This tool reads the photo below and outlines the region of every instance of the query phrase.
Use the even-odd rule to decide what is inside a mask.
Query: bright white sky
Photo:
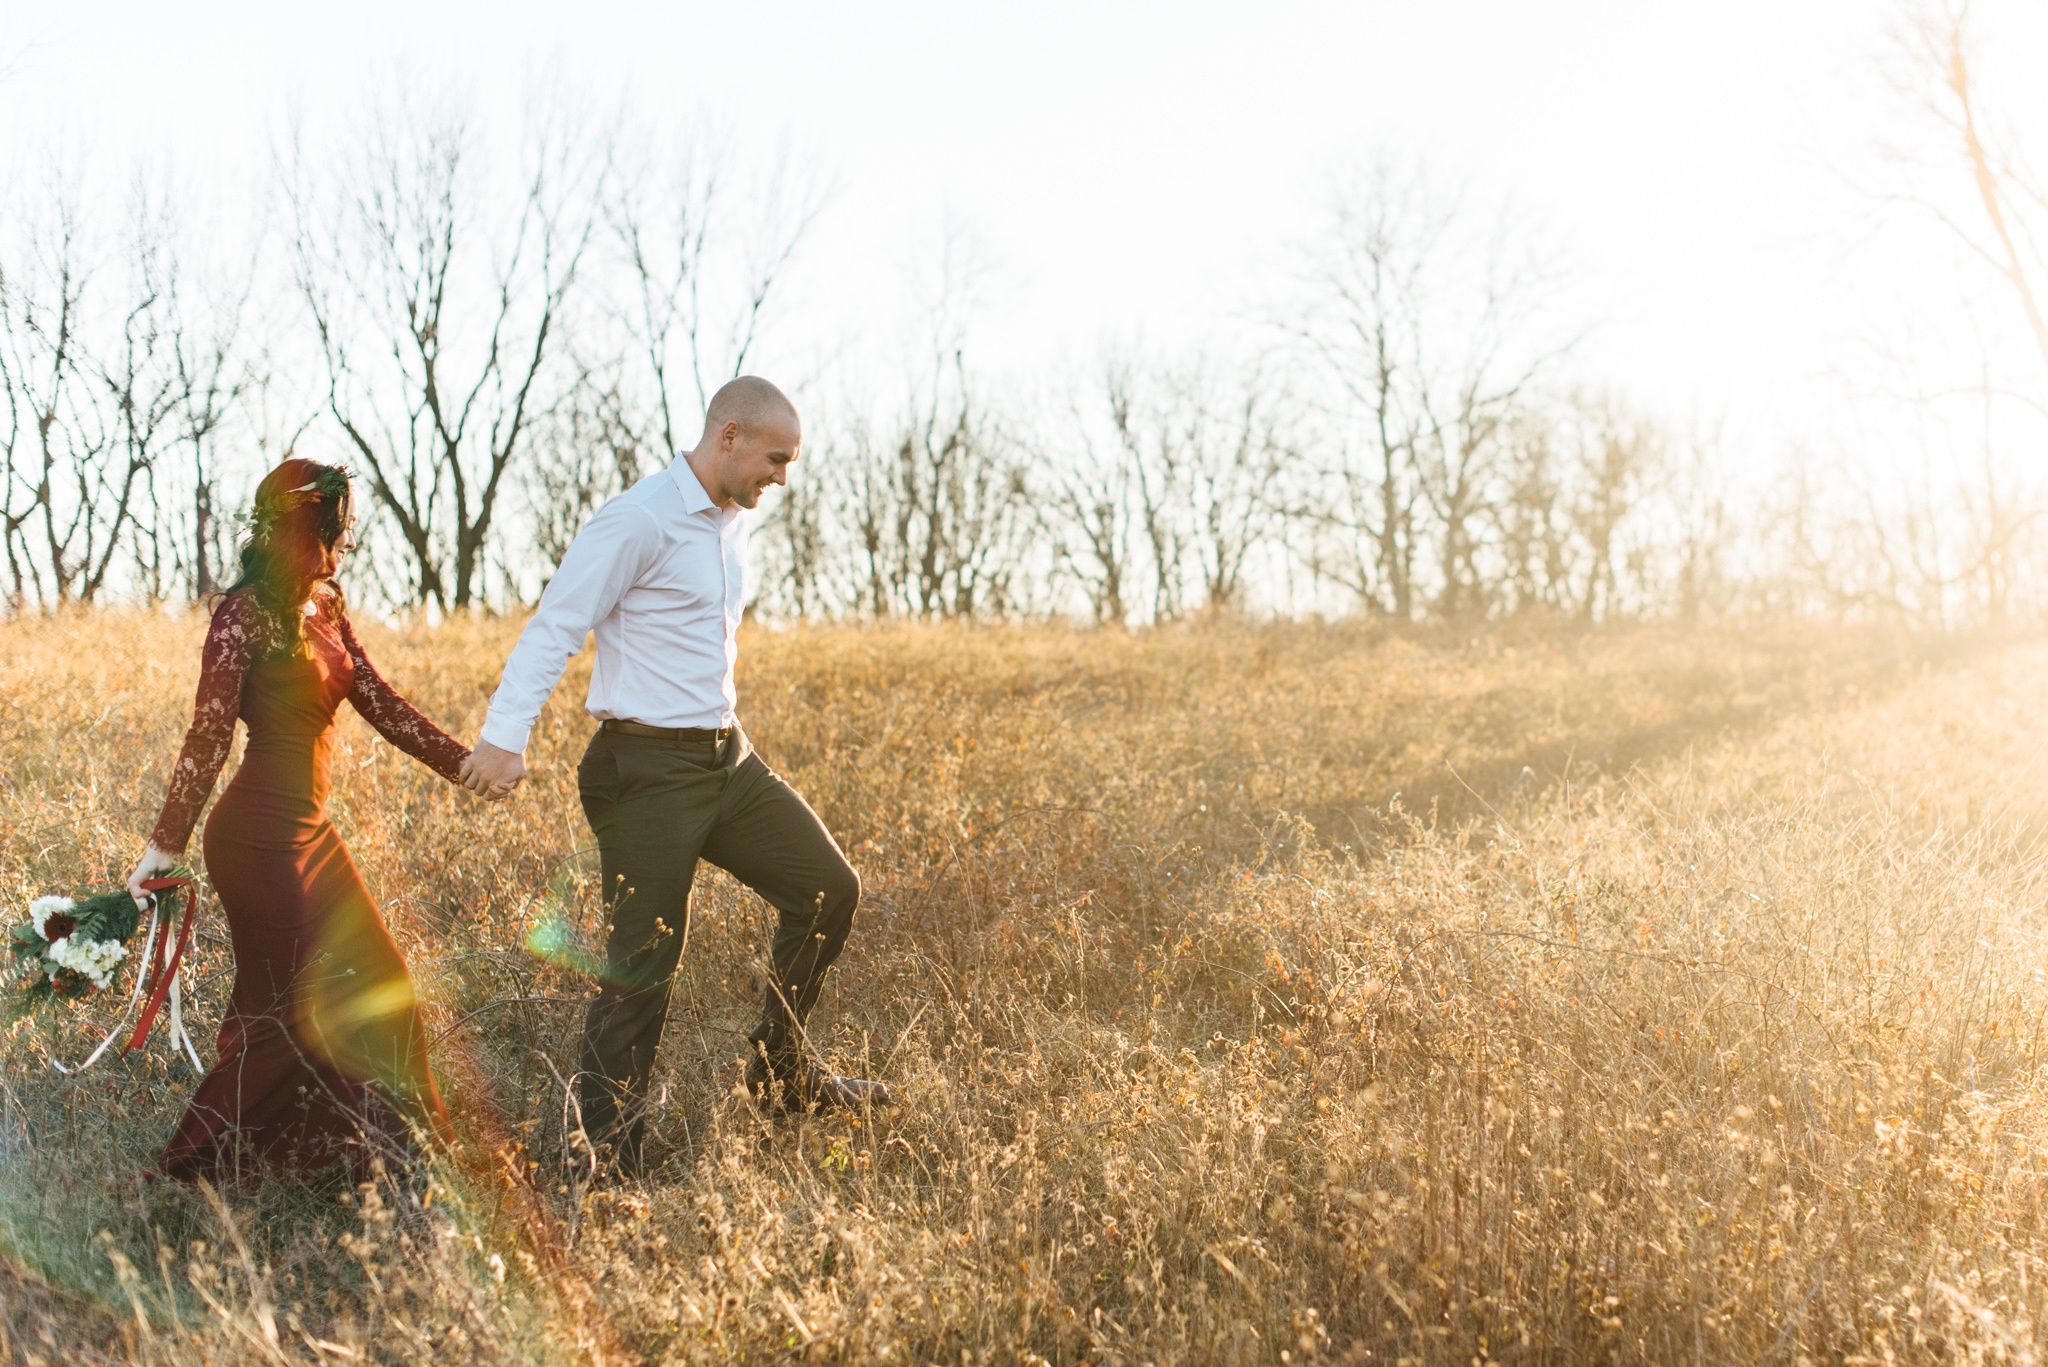
[[[490,105],[513,98],[537,65],[607,103],[625,88],[660,118],[720,118],[742,148],[763,153],[786,136],[836,188],[782,322],[787,352],[904,344],[913,290],[950,221],[988,268],[972,342],[984,365],[1025,375],[1090,364],[1107,344],[1193,349],[1257,325],[1340,169],[1382,156],[1425,162],[1444,183],[1519,205],[1567,250],[1574,311],[1597,326],[1578,368],[1678,418],[1726,419],[1731,436],[1753,451],[1815,434],[1904,312],[1959,309],[1938,236],[1874,232],[1878,169],[1871,150],[1905,115],[1874,74],[1897,8],[1884,0],[1410,0],[1406,3],[931,3],[627,4],[360,0],[346,7],[244,3],[0,2],[0,167],[55,129],[176,161],[189,175],[246,175],[290,101],[317,118],[346,111],[399,64],[409,80],[471,87]],[[2048,8],[2033,0],[1979,0],[1989,93],[2048,155]]]

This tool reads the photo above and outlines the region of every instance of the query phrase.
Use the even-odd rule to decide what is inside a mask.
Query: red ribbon
[[[197,897],[188,893],[175,950],[171,949],[168,922],[164,925],[165,933],[156,940],[152,964],[144,966],[144,972],[156,972],[155,984],[136,1027],[123,1049],[124,1054],[138,1046],[145,1038],[167,996],[188,945],[192,929]],[[190,878],[160,878],[142,882],[141,887],[152,894],[167,890],[189,887],[195,881]]]

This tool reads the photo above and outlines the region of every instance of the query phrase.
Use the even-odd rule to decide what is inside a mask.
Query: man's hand
[[[463,786],[488,800],[503,800],[523,781],[526,770],[523,755],[500,748],[480,739],[468,759],[463,762],[459,772]]]
[[[146,845],[144,852],[127,881],[127,890],[136,903],[139,910],[146,912],[153,894],[142,888],[142,883],[168,872],[177,862],[176,858],[158,849],[152,841]]]

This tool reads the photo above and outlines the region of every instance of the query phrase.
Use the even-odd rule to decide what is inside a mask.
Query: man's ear
[[[741,435],[741,428],[737,420],[730,419],[721,427],[720,436],[721,445],[728,450],[735,448]]]

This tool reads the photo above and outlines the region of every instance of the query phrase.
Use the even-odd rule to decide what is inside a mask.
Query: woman
[[[404,1145],[409,1132],[444,1147],[451,1139],[448,1115],[427,1063],[425,1035],[408,969],[326,812],[336,709],[344,698],[390,742],[454,783],[469,751],[430,722],[378,676],[353,633],[334,574],[352,545],[353,502],[346,470],[288,458],[258,485],[251,536],[241,551],[241,575],[217,605],[204,646],[195,711],[154,832],[129,882],[129,892],[177,860],[230,749],[237,717],[250,728],[244,760],[207,821],[203,841],[205,868],[227,918],[237,968],[232,998],[219,1033],[218,1060],[201,1082],[160,1160],[159,1172],[180,1180],[232,1181],[241,1176],[312,1173],[380,1138]]]

